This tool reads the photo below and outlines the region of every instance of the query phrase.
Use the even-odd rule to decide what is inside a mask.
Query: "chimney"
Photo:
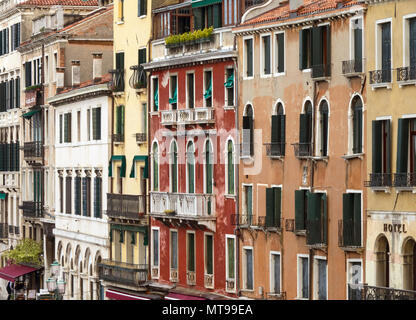
[[[80,61],[78,60],[73,60],[71,61],[72,75],[72,87],[78,87],[80,84]]]
[[[102,77],[102,57],[103,53],[101,52],[95,52],[97,53],[92,53],[93,59],[93,81],[96,82],[100,81]]]
[[[289,0],[289,7],[290,11],[292,11],[296,10],[301,6],[303,5],[303,0]]]
[[[65,67],[56,67],[56,88],[57,92],[61,91],[64,87],[64,83]]]

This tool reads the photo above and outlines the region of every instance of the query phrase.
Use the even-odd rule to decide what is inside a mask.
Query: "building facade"
[[[366,256],[367,263],[365,292],[368,298],[383,299],[389,296],[395,299],[406,298],[415,299],[416,282],[415,209],[414,200],[415,180],[414,151],[415,145],[414,126],[416,117],[412,103],[415,92],[414,84],[416,79],[415,75],[416,51],[415,41],[416,37],[416,4],[412,1],[365,1],[368,6],[365,21],[367,27],[365,32],[367,59],[368,92],[367,97],[368,108],[367,113],[367,130],[368,155],[367,159],[368,177],[368,204]],[[387,289],[376,289],[380,287]]]
[[[352,285],[364,282],[365,255],[366,205],[366,189],[362,187],[366,171],[365,132],[366,91],[363,68],[363,21],[364,7],[355,1],[290,1],[269,1],[259,14],[247,14],[240,25],[234,28],[238,50],[238,123],[240,140],[239,207],[236,223],[238,227],[240,296],[257,299],[353,299],[359,294]]]

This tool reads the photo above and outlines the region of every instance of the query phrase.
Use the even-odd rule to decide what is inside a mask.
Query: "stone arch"
[[[403,242],[402,246],[403,266],[403,289],[408,290],[412,290],[412,291],[416,290],[416,243],[414,237],[408,236]]]
[[[390,248],[389,243],[387,238],[384,234],[380,234],[377,238],[375,242],[374,252],[375,256],[376,264],[376,286],[389,287],[390,283]]]

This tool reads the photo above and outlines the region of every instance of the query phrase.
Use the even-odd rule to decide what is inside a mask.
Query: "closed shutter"
[[[71,142],[71,113],[68,113],[64,114],[64,142],[67,143]]]
[[[246,65],[247,67],[246,76],[249,77],[253,76],[253,40],[251,39],[247,39],[246,42]]]
[[[312,244],[321,243],[321,236],[322,232],[321,225],[321,193],[309,193],[307,200],[307,214],[308,212],[307,221],[307,243]]]
[[[174,147],[172,170],[172,192],[176,193],[177,191],[178,193],[177,185],[177,181],[178,177],[177,176],[178,174],[177,169],[178,171],[177,156],[177,150],[176,143]]]
[[[362,151],[362,107],[357,105],[354,109],[353,122],[353,152],[354,154],[361,153]]]
[[[92,109],[93,123],[93,139],[96,140],[100,140],[101,138],[101,108],[94,108]]]
[[[9,101],[10,109],[11,109],[15,107],[14,96],[15,91],[14,86],[14,80],[10,80],[9,83],[9,95],[10,103]]]
[[[270,74],[271,72],[271,64],[270,45],[270,36],[265,36],[264,38],[263,36],[264,50],[264,74]]]
[[[274,219],[274,226],[278,228],[282,227],[281,226],[281,188],[279,187],[275,187],[273,188],[274,204],[274,213],[273,211]]]
[[[278,152],[279,150],[277,143],[281,141],[279,141],[281,131],[280,124],[281,126],[280,116],[278,115],[272,115],[271,120],[271,135],[272,151]]]
[[[6,28],[5,32],[6,36],[6,53],[9,53],[9,28]]]
[[[10,159],[11,161],[10,156],[11,152],[10,151],[10,144],[6,144],[6,171],[10,171],[10,165],[11,167]]]
[[[63,116],[61,115],[59,115],[59,142],[62,143],[63,141],[62,136],[63,120]]]
[[[299,137],[299,142],[302,144],[311,142],[310,131],[311,133],[310,123],[311,125],[311,115],[309,114],[300,114],[300,118]]]
[[[32,62],[30,61],[25,63],[25,87],[27,87],[31,86],[32,82],[31,78],[32,78],[31,70],[32,66],[31,67]]]
[[[343,235],[343,245],[346,246],[351,245],[353,241],[353,237],[352,235],[353,231],[354,211],[354,194],[352,193],[344,193],[343,196],[343,231],[342,229]]]
[[[269,227],[273,226],[274,224],[274,195],[273,188],[266,188],[266,226]]]
[[[386,146],[385,150],[386,156],[386,160],[385,169],[386,173],[391,173],[391,124],[390,120],[385,120],[387,121],[384,121],[385,126],[386,142]]]
[[[399,119],[398,122],[398,132],[397,149],[396,172],[397,173],[407,173],[408,151],[409,126],[409,120],[407,119]]]
[[[386,23],[382,23],[382,62],[383,78],[384,82],[390,82],[391,78],[391,30],[390,26],[391,26],[390,22]]]
[[[94,217],[97,218],[101,218],[102,199],[101,198],[101,188],[102,182],[100,177],[95,177],[94,180]]]
[[[0,143],[0,171],[5,171],[4,166],[4,144],[2,143]]]
[[[372,173],[382,173],[382,166],[381,168],[382,162],[382,121],[373,120],[372,123]]]
[[[66,213],[70,214],[71,212],[71,208],[72,200],[71,202],[72,188],[72,178],[70,177],[66,177]]]
[[[20,145],[18,141],[16,144],[16,171],[19,171],[20,169]]]
[[[3,33],[4,32],[0,31],[0,56],[4,54],[3,41]]]
[[[218,28],[222,27],[222,4],[215,4],[213,7],[213,24],[214,28]]]
[[[326,111],[321,113],[321,125],[322,123],[321,130],[321,152],[322,156],[327,156],[328,154],[328,114],[327,109]]]
[[[356,246],[361,246],[361,193],[354,193],[354,243],[352,243]]]
[[[202,11],[203,13],[203,8],[193,8],[192,10],[194,17],[194,30],[198,30],[203,28],[203,18]]]
[[[355,29],[354,30],[354,51],[355,67],[355,71],[358,72],[362,72],[362,29],[357,29],[359,28]]]
[[[211,235],[207,235],[206,238],[206,273],[210,275],[214,274],[213,273],[213,236]]]
[[[147,14],[147,0],[138,0],[138,15],[139,17]]]
[[[15,103],[16,108],[20,108],[20,79],[18,76],[15,80],[15,85],[16,97],[15,101],[16,105]]]
[[[252,217],[253,213],[252,208],[253,207],[252,203],[252,188],[251,186],[247,186],[246,189],[247,203],[247,207],[248,223],[251,224],[252,222]]]
[[[139,65],[140,65],[144,63],[146,63],[146,58],[147,60],[146,53],[146,48],[142,48],[144,49],[139,49],[138,52],[138,61]]]
[[[151,230],[153,231],[152,236],[153,234],[153,266],[157,267],[158,265],[159,267],[159,231],[157,230]]]
[[[321,300],[326,300],[327,298],[327,271],[327,262],[328,261],[319,259],[318,262],[318,299]]]
[[[16,47],[19,47],[20,45],[20,37],[21,23],[18,23],[17,26],[16,44],[17,44]]]
[[[195,271],[195,245],[194,234],[192,233],[188,233],[188,268],[187,270],[192,272]]]
[[[306,190],[295,190],[295,230],[304,230],[306,229],[305,222],[305,200],[304,202],[305,194]]]
[[[124,52],[119,52],[121,53],[116,53],[116,69],[119,70],[124,70]]]
[[[300,30],[299,33],[299,69],[301,70],[305,69],[307,64],[306,57],[307,57],[304,51],[307,50],[306,45],[306,30]]]
[[[75,214],[77,215],[81,215],[81,177],[75,177],[74,186],[74,191],[75,195],[74,200]]]
[[[210,151],[209,142],[207,146],[206,159],[206,192],[209,194],[211,194],[213,190],[212,189],[213,169],[213,165],[212,154]]]
[[[243,155],[245,155],[246,156],[251,154],[251,132],[250,127],[251,127],[250,123],[252,118],[248,116],[243,116],[243,146],[242,144],[243,150]]]
[[[189,193],[194,193],[194,168],[193,155],[192,155],[190,160],[190,163],[188,163],[188,189]]]
[[[87,177],[83,177],[82,180],[82,215],[84,216],[88,216],[87,211]]]
[[[278,69],[278,73],[282,73],[285,71],[284,68],[284,64],[285,58],[284,53],[285,55],[284,40],[284,35],[283,33],[279,33],[277,36],[278,48]]]
[[[321,220],[322,232],[322,243],[327,244],[328,236],[328,212],[327,195],[324,193],[321,194],[322,216]]]
[[[312,41],[311,39],[312,47],[312,53],[311,51],[312,57],[312,67],[319,66],[323,64],[323,31],[322,27],[315,27],[313,28],[312,29]]]
[[[209,27],[214,26],[213,18],[214,20],[213,13],[213,6],[207,6],[205,7],[206,15],[207,27]]]
[[[323,60],[324,66],[324,74],[325,76],[329,76],[331,75],[330,71],[331,65],[331,29],[329,25],[321,27],[324,31],[325,29],[326,39],[326,51],[324,54]]]

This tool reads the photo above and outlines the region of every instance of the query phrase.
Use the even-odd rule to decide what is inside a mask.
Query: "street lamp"
[[[60,270],[60,264],[56,261],[54,261],[51,265],[51,271],[52,277],[48,278],[46,281],[48,291],[52,294],[53,292],[55,300],[62,300],[63,296],[65,292],[66,282],[62,279],[58,279],[58,274]]]

